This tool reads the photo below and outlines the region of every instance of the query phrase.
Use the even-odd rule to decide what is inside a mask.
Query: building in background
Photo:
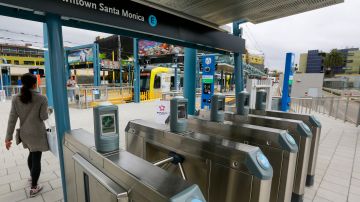
[[[19,45],[4,43],[6,44],[0,44],[0,58],[6,60],[7,64],[9,64],[10,68],[11,81],[10,85],[17,85],[21,75],[25,73],[31,72],[40,75],[43,79],[44,75],[44,50],[40,49],[41,48],[34,47],[30,44],[23,45]]]
[[[352,50],[347,53],[346,64],[345,73],[348,74],[360,74],[360,50]]]
[[[323,73],[324,71],[324,67],[323,63],[327,53],[322,52],[318,50],[309,50],[308,53],[304,53],[300,54],[299,64],[298,71],[300,73]],[[344,49],[340,49],[336,50],[342,54],[344,58],[344,62],[343,65],[335,68],[334,71],[335,74],[359,74],[360,68],[360,53],[359,48],[348,48]]]
[[[298,72],[301,73],[306,73],[307,65],[307,60],[308,54],[306,53],[302,53],[301,55],[300,53],[300,58],[298,68]]]
[[[264,71],[265,66],[264,63],[264,59],[265,61],[264,55],[257,54],[253,54],[248,52],[249,53],[243,54],[243,61],[262,71]]]
[[[43,66],[44,64],[44,51],[40,49],[31,46],[31,44],[26,44],[25,46],[8,44],[0,44],[0,57],[4,58],[6,59],[8,64],[17,65],[26,65],[39,66]]]
[[[321,52],[318,50],[309,50],[307,56],[307,64],[306,73],[322,73],[324,72],[324,68],[323,64],[326,54],[327,53]]]

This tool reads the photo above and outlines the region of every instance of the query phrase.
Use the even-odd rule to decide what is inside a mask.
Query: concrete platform
[[[356,128],[354,125],[319,114],[315,114],[320,118],[323,126],[320,142],[318,161],[316,171],[315,186],[305,189],[305,202],[312,201],[327,201],[340,202],[345,201],[356,202],[360,202],[360,137],[360,128]],[[40,182],[44,187],[42,194],[34,198],[28,198],[29,181],[28,183],[29,173],[26,162],[28,151],[19,146],[14,145],[10,151],[7,151],[4,146],[4,139],[10,107],[10,102],[0,103],[0,140],[1,144],[0,149],[0,202],[26,201],[39,202],[62,201],[62,190],[60,178],[59,164],[57,159],[49,152],[44,152],[42,160],[42,172],[40,178]],[[129,120],[138,119],[154,120],[155,116],[154,111],[156,106],[156,102],[147,102],[140,104],[123,104],[119,106],[120,128],[123,132]],[[83,128],[93,133],[93,122],[92,109],[81,110],[77,109],[70,109],[70,115],[72,128]],[[125,144],[124,132],[121,133],[120,145],[124,148]]]

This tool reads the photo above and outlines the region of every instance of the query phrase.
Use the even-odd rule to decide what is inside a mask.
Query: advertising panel
[[[139,40],[139,54],[140,56],[159,55],[178,54],[183,54],[184,52],[183,47],[176,46],[165,43],[162,43],[153,41],[143,40]]]
[[[68,63],[71,64],[78,63],[93,62],[93,52],[92,48],[85,48],[77,50],[69,51],[68,58]]]

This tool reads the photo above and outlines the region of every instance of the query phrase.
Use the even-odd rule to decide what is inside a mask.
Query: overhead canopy
[[[132,37],[157,41],[214,52],[234,52],[243,53],[245,49],[245,41],[239,37],[231,35],[220,30],[220,29],[208,26],[203,23],[194,22],[193,20],[184,18],[167,12],[140,4],[132,1],[109,0],[10,0],[0,0],[0,15],[4,15],[14,17],[21,18],[43,22],[46,20],[46,14],[54,14],[62,17],[62,25],[79,28],[105,32]]]
[[[212,26],[218,26],[233,22],[234,21],[243,20],[255,23],[259,23],[296,14],[316,9],[325,7],[344,2],[344,0],[185,0],[132,0],[139,3],[154,7],[174,14],[208,24]]]

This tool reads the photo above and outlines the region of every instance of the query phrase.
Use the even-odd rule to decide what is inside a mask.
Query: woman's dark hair
[[[22,103],[27,104],[31,102],[32,100],[32,94],[31,90],[36,83],[37,83],[37,79],[36,76],[30,73],[25,73],[27,74],[22,75],[21,80],[23,86],[22,86],[20,95],[20,99]]]

